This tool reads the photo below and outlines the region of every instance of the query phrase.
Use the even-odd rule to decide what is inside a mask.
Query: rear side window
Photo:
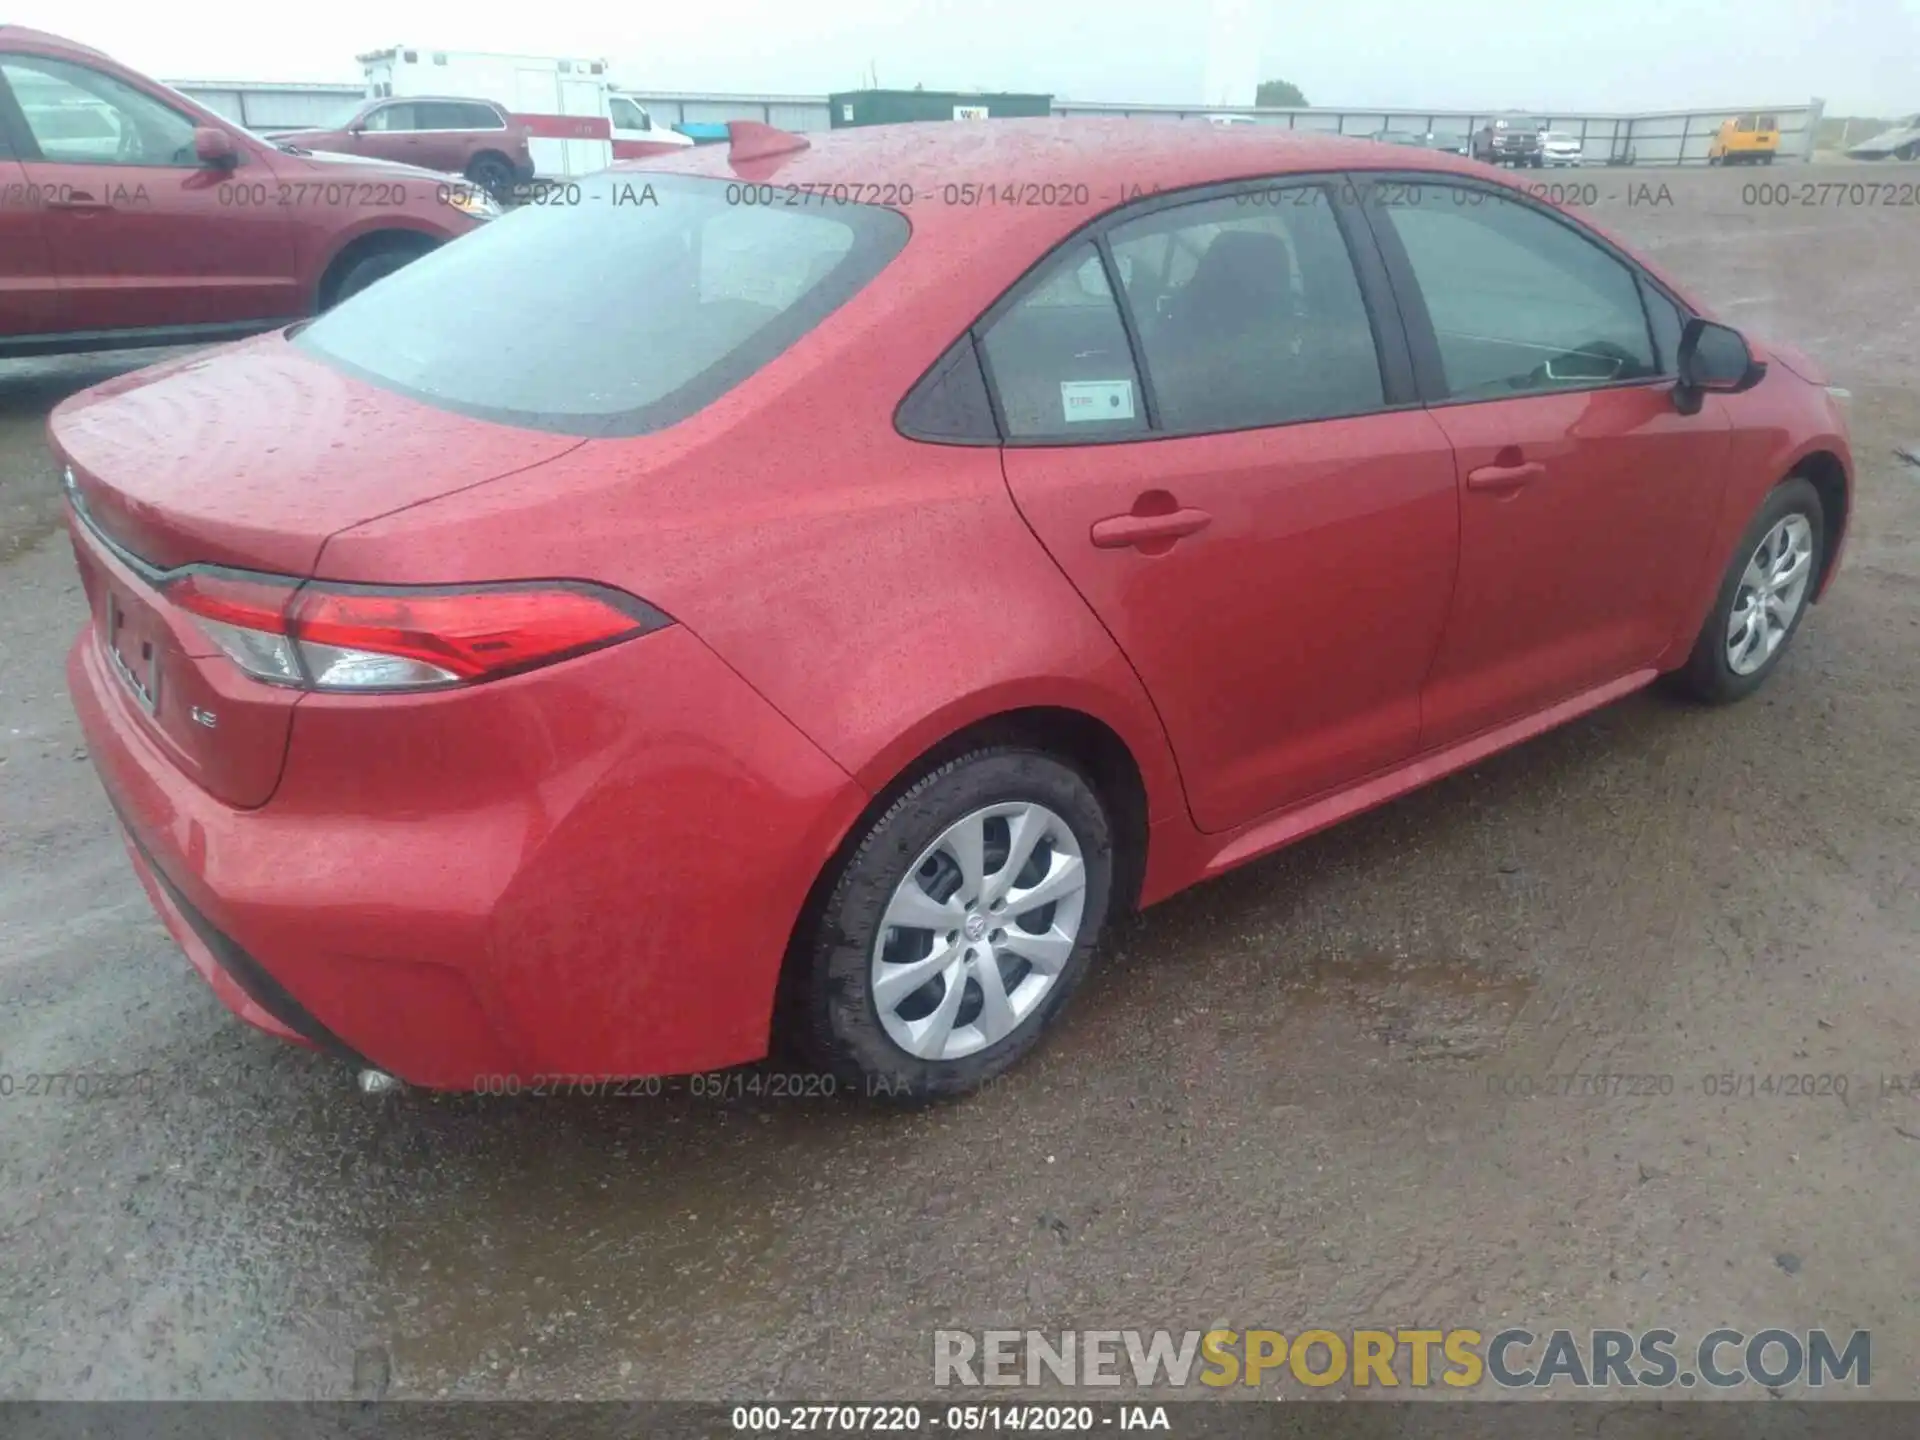
[[[458,122],[460,128],[483,130],[504,128],[505,122],[500,112],[485,104],[468,103],[458,106]]]
[[[1224,431],[1359,414],[1382,407],[1384,391],[1370,322],[1343,235],[1322,188],[1300,185],[1162,210],[1115,228],[1110,237],[1164,429],[1174,432]]]
[[[1380,205],[1401,241],[1432,322],[1449,397],[1479,399],[1652,378],[1660,374],[1634,273],[1622,262],[1569,225],[1520,202],[1475,188],[1424,185]]]
[[[588,436],[636,435],[666,427],[700,410],[783,352],[873,279],[907,241],[908,222],[893,210],[856,204],[771,209],[728,205],[726,182],[688,177],[601,174],[580,182],[580,204],[524,207],[410,264],[297,330],[294,344],[350,373],[437,407],[517,426]]]
[[[414,128],[426,131],[443,131],[475,128],[476,124],[485,125],[488,121],[476,119],[481,107],[453,102],[431,102],[414,102]]]
[[[1098,252],[1090,242],[1069,247],[1052,261],[1036,285],[987,329],[981,343],[1010,438],[1078,441],[1145,432],[1148,424],[1124,324]]]

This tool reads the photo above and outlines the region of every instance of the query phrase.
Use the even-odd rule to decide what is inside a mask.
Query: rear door
[[[1678,306],[1626,259],[1567,216],[1504,187],[1427,177],[1420,181],[1381,181],[1369,209],[1406,323],[1415,370],[1454,452],[1459,477],[1460,567],[1446,630],[1424,697],[1423,748],[1445,745],[1649,667],[1679,629],[1686,595],[1705,560],[1725,481],[1731,426],[1717,401],[1685,416],[1674,404],[1675,353],[1682,319]]]
[[[22,138],[20,161],[28,187],[40,196],[42,234],[59,276],[61,330],[82,332],[264,321],[298,316],[305,307],[297,282],[290,219],[274,201],[274,176],[254,150],[241,148],[242,164],[230,172],[202,166],[195,157],[193,115],[101,68],[33,54],[0,52],[0,79],[14,101]]]
[[[1323,183],[1287,181],[1134,208],[1089,240],[1074,240],[988,316],[980,341],[1003,432],[1005,473],[1020,511],[1135,666],[1166,724],[1198,826],[1222,832],[1411,756],[1419,738],[1418,692],[1443,626],[1455,567],[1457,510],[1449,442],[1414,397],[1402,340],[1366,230]]]

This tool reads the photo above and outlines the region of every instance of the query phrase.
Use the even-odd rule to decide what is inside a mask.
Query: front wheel
[[[916,1104],[970,1091],[1016,1064],[1061,1010],[1084,975],[1108,915],[1113,875],[1112,837],[1106,812],[1094,788],[1077,770],[1044,752],[999,745],[954,759],[921,776],[875,821],[841,863],[835,882],[797,939],[792,1018],[796,1041],[812,1060],[869,1096]]]
[[[1728,703],[1752,693],[1770,676],[1805,614],[1819,578],[1825,518],[1818,494],[1810,481],[1797,476],[1776,487],[1764,501],[1741,540],[1686,666],[1673,677],[1681,691],[1707,703]]]
[[[467,169],[466,175],[469,180],[483,189],[499,204],[504,205],[510,202],[516,179],[514,169],[503,157],[485,153],[474,159]]]

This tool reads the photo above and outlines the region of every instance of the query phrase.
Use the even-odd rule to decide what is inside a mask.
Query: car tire
[[[514,169],[504,158],[494,155],[482,155],[475,158],[467,167],[466,178],[484,190],[500,205],[508,204],[516,182]]]
[[[1735,548],[1721,586],[1687,663],[1671,677],[1676,690],[1703,703],[1726,704],[1743,698],[1759,688],[1776,667],[1805,616],[1820,582],[1824,537],[1824,511],[1817,491],[1808,479],[1796,476],[1780,484],[1766,497]],[[1804,568],[1793,584],[1780,583],[1788,553],[1801,558]],[[1766,588],[1756,588],[1755,580],[1765,580]]]
[[[1901,161],[1912,161],[1920,158],[1920,142],[1910,142],[1893,151],[1893,157]]]
[[[393,245],[361,257],[344,272],[332,290],[329,307],[340,303],[426,253],[426,249],[411,246]]]
[[[1761,156],[1761,162],[1763,165],[1770,166],[1774,163],[1775,155],[1771,153]]]
[[[1722,164],[1721,158],[1710,154],[1707,158],[1707,165],[1710,167],[1716,167]]]
[[[784,1029],[806,1057],[853,1092],[900,1104],[922,1104],[966,1093],[1004,1073],[1028,1052],[1064,1007],[1086,971],[1108,916],[1114,871],[1111,827],[1098,791],[1080,771],[1043,751],[1001,744],[962,755],[921,774],[843,850],[832,880],[797,933],[786,982]],[[1025,863],[1010,875],[1010,850],[1024,843]],[[1038,894],[1038,908],[1016,911],[1023,899]],[[918,917],[938,922],[934,927],[905,923]]]

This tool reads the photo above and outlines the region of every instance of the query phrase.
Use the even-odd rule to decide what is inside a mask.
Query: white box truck
[[[526,133],[536,174],[543,179],[578,177],[606,167],[616,156],[641,155],[692,143],[689,139],[663,127],[655,128],[645,110],[626,96],[616,108],[608,61],[602,58],[545,57],[445,50],[403,45],[359,55],[369,97],[488,99],[508,109],[511,122]]]

